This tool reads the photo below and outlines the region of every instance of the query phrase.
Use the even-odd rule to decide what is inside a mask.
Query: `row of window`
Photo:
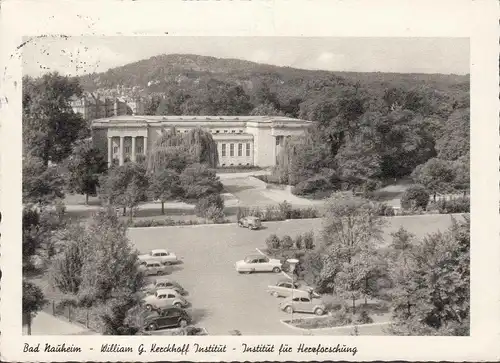
[[[221,156],[224,157],[227,155],[226,152],[226,148],[227,144],[223,143],[222,145],[221,143]],[[233,157],[234,156],[234,148],[235,144],[231,143],[230,145],[229,143],[229,156]],[[243,145],[242,143],[238,143],[238,155],[236,156],[243,156]],[[251,145],[250,143],[246,143],[246,156],[249,157],[251,153]]]
[[[141,154],[143,153],[143,148],[142,146],[138,146],[137,148],[136,146],[136,153]],[[124,149],[125,154],[127,154],[131,153],[131,147],[129,146],[125,146]],[[116,154],[119,152],[119,148],[118,146],[114,146],[113,149],[113,153]]]
[[[212,130],[212,133],[220,133],[220,130]],[[238,129],[238,133],[243,133],[243,130],[240,129],[239,131]],[[228,133],[230,131],[226,130],[223,130],[224,133]],[[231,133],[236,133],[236,130],[231,130]]]

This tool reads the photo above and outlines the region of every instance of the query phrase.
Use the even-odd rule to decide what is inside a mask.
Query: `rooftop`
[[[174,116],[157,116],[135,115],[124,115],[120,116],[116,116],[94,120],[94,122],[104,123],[115,122],[143,122],[152,123],[166,121],[198,122],[204,122],[209,121],[214,122],[219,121],[230,121],[235,122],[239,121],[246,122],[271,122],[275,121],[288,122],[311,122],[305,120],[297,119],[284,116],[192,116],[188,115]]]

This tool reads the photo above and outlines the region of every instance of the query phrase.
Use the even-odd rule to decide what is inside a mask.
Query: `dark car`
[[[261,228],[262,226],[261,220],[257,217],[253,216],[242,217],[238,222],[239,227],[248,228],[251,230],[256,230]]]
[[[163,309],[157,310],[156,309],[155,314],[153,314],[144,319],[143,328],[148,331],[152,331],[160,329],[181,327],[185,327],[191,322],[191,318],[186,311],[180,308],[174,307],[171,307]]]

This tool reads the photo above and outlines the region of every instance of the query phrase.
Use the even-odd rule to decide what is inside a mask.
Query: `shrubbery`
[[[454,199],[448,200],[442,199],[436,202],[437,203],[432,203],[432,207],[438,210],[440,214],[461,213],[470,213],[470,197],[461,197]]]
[[[394,216],[395,214],[394,208],[391,206],[387,204],[383,203],[378,203],[376,206],[376,211],[377,215],[382,216]]]
[[[294,208],[286,201],[277,206],[273,205],[265,207],[267,208],[262,209],[258,207],[248,208],[238,208],[237,213],[237,220],[247,216],[254,216],[260,219],[264,222],[269,221],[282,221],[288,219],[300,219],[319,218],[319,211],[311,207],[307,208]]]
[[[400,201],[402,208],[407,209],[416,209],[420,208],[425,210],[429,202],[430,196],[429,192],[424,186],[416,184],[418,185],[413,185],[408,188],[403,194]]]

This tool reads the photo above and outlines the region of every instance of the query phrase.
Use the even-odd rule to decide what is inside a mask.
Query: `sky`
[[[215,37],[127,36],[88,37],[57,38],[49,37],[32,39],[23,46],[23,74],[38,76],[46,72],[57,71],[62,74],[71,76],[103,71],[161,54],[193,54],[211,56],[222,58],[234,58],[275,65],[306,69],[337,71],[415,73],[469,74],[470,39],[464,38],[379,38],[329,37]]]

